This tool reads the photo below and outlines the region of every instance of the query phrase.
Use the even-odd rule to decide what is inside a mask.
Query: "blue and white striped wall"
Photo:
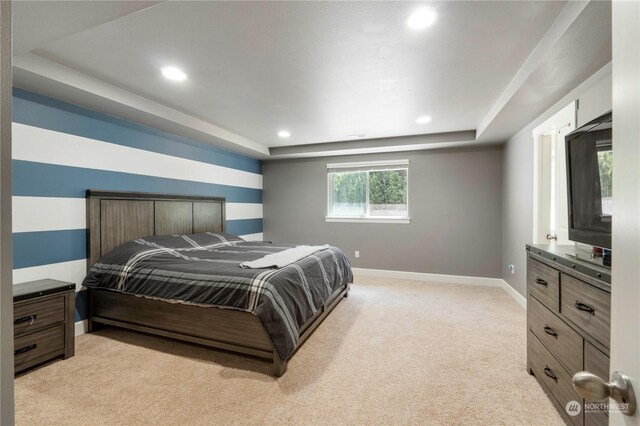
[[[247,239],[262,239],[262,175],[259,161],[158,130],[119,119],[18,89],[13,90],[13,205],[14,283],[50,278],[76,283],[78,294],[76,298],[76,322],[86,319],[86,301],[80,285],[86,271],[86,235],[85,190],[92,189],[217,196],[225,196],[227,203],[227,231]]]

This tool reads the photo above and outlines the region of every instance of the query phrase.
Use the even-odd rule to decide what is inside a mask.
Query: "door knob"
[[[549,240],[553,240],[557,241],[557,235],[553,234],[550,234],[550,233],[546,235],[546,239]]]
[[[598,376],[589,372],[583,371],[575,374],[572,379],[573,385],[578,394],[588,401],[595,402],[604,401],[611,398],[621,405],[617,408],[624,414],[630,416],[634,415],[637,407],[635,395],[630,379],[625,375],[619,372],[614,372],[611,378],[611,382],[607,382]]]

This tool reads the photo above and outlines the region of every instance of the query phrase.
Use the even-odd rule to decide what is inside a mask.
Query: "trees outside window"
[[[404,218],[408,217],[408,168],[385,168],[379,166],[366,168],[366,170],[352,170],[342,171],[338,170],[329,170],[329,217],[373,217]]]

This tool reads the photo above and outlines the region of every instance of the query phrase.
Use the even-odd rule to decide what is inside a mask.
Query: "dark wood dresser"
[[[577,253],[574,246],[527,245],[527,325],[528,329],[527,364],[529,373],[534,375],[567,424],[582,425],[608,425],[608,416],[597,404],[587,403],[577,394],[572,385],[572,376],[579,371],[589,371],[609,381],[610,312],[611,274],[609,269],[572,257]],[[587,258],[589,253],[578,252],[578,257]],[[577,408],[572,401],[581,405]]]
[[[75,284],[48,279],[13,285],[14,307],[14,358],[15,374],[32,367],[59,357],[66,359],[74,355],[75,326],[74,322],[75,308]]]

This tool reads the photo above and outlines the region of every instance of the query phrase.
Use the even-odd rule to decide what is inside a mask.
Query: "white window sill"
[[[325,217],[326,222],[345,223],[365,223],[388,224],[410,224],[410,218],[399,218],[369,217]]]

